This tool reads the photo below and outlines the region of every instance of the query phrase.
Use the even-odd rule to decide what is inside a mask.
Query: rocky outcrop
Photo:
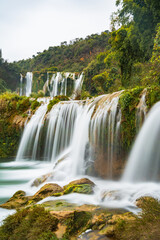
[[[71,182],[63,187],[59,186],[58,184],[50,183],[45,184],[44,186],[40,188],[40,190],[36,192],[33,196],[26,196],[26,194],[25,192],[21,190],[17,192],[5,203],[0,205],[0,207],[6,208],[9,209],[15,209],[20,208],[26,206],[33,205],[38,202],[45,198],[50,196],[54,196],[56,197],[61,196],[65,194],[69,194],[74,192],[78,193],[89,194],[93,193],[93,189],[95,185],[92,181],[87,178],[81,178],[83,179],[76,180]]]

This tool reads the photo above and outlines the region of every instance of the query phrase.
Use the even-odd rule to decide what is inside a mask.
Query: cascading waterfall
[[[75,97],[79,95],[80,95],[84,77],[83,73],[79,74],[78,78],[77,79],[75,73],[65,72],[66,73],[57,72],[52,75],[51,79],[50,81],[49,73],[47,73],[47,80],[45,84],[44,85],[43,89],[45,93],[48,91],[51,97],[56,97],[54,96],[62,95],[66,96],[71,94],[73,99],[77,98]],[[68,83],[68,79],[72,79],[69,85],[70,85],[74,85],[69,87],[71,89],[68,89]],[[73,95],[72,93],[73,91]],[[72,84],[71,83],[72,81]]]
[[[75,176],[80,174],[84,174],[90,168],[91,175],[95,173],[91,169],[95,168],[94,163],[97,164],[98,157],[99,153],[101,156],[101,160],[105,162],[106,169],[104,175],[111,178],[112,176],[112,164],[115,159],[116,161],[117,146],[113,147],[115,142],[119,143],[118,138],[120,123],[120,110],[118,106],[118,102],[121,92],[117,92],[117,93],[105,95],[90,100],[82,101],[73,101],[61,102],[53,106],[52,110],[45,116],[47,108],[47,104],[42,105],[35,113],[26,127],[23,135],[17,156],[17,160],[26,158],[37,159],[39,148],[42,144],[42,140],[45,145],[43,154],[43,158],[54,163],[59,159],[62,154],[64,158],[66,152],[67,154],[67,161],[66,172],[69,171],[71,175]],[[98,150],[102,144],[103,145],[102,149]],[[46,133],[42,137],[42,133],[46,131]],[[43,122],[45,117],[45,125]]]
[[[33,73],[31,72],[27,72],[26,77],[26,94],[24,94],[28,97],[29,97],[32,91],[32,85]]]
[[[146,117],[147,112],[146,97],[147,89],[144,89],[142,93],[142,95],[140,99],[139,103],[137,107],[136,118],[136,123],[137,131],[139,131]]]
[[[153,106],[148,115],[139,133],[132,150],[123,175],[122,180],[125,181],[135,182],[139,181],[153,181],[160,180],[160,149],[159,145],[160,139],[160,123],[159,119],[160,111],[160,101]]]
[[[43,124],[43,120],[47,110],[47,104],[43,104],[45,105],[41,105],[32,117],[28,124],[25,127],[24,131],[17,154],[16,161],[21,161],[24,159],[31,159],[35,160],[36,158],[39,147],[40,139],[41,135],[40,135],[42,128]]]
[[[54,162],[57,156],[65,149],[69,146],[73,133],[74,128],[75,120],[77,116],[77,113],[79,106],[77,102],[62,102],[60,103],[59,103],[54,106],[53,107],[48,116],[49,120],[48,121],[48,127],[45,146],[44,157],[44,158],[50,160],[50,158],[52,162]]]
[[[120,126],[121,118],[121,112],[119,108],[118,107],[119,95],[122,93],[120,92],[116,93],[115,93],[104,96],[99,102],[98,107],[91,121],[90,128],[90,136],[93,148],[96,156],[95,158],[98,159],[97,164],[104,172],[105,173],[101,175],[106,175],[109,177],[107,178],[112,178],[112,173],[114,164],[112,162],[117,160],[118,148],[120,144],[119,143]],[[105,165],[107,165],[106,169]],[[104,168],[102,166],[103,164]]]
[[[79,79],[75,80],[74,89],[72,97],[74,99],[81,94],[82,84],[83,86],[84,75],[85,74],[81,73],[78,78]]]
[[[23,76],[24,75],[20,74],[20,88],[19,95],[22,96],[23,94]]]

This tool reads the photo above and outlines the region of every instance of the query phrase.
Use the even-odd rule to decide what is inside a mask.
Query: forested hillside
[[[22,73],[23,75],[28,71],[32,71],[38,73],[42,73],[58,71],[63,72],[84,72],[85,78],[83,89],[84,96],[104,94],[105,93],[115,91],[126,88],[132,88],[136,86],[142,86],[159,85],[160,77],[159,77],[160,27],[160,2],[155,0],[152,1],[148,0],[136,1],[138,0],[117,0],[116,4],[119,8],[116,12],[112,14],[111,22],[112,30],[111,32],[107,31],[89,36],[84,39],[78,38],[68,43],[66,41],[62,42],[60,46],[52,46],[29,59],[16,62],[9,64],[1,58],[0,69],[0,77],[1,91],[5,91],[6,88],[16,90],[19,83],[19,74]]]

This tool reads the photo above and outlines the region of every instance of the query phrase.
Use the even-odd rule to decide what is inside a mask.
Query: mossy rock
[[[64,186],[64,194],[68,194],[73,192],[80,193],[89,194],[93,193],[93,188],[95,185],[92,181],[87,178],[83,178],[81,179],[80,179],[73,181],[68,184]]]
[[[32,198],[28,196],[26,196],[26,193],[24,191],[20,190],[18,191],[5,203],[0,205],[0,207],[8,209],[16,209],[24,206],[28,204],[28,201]]]
[[[54,196],[54,194],[61,193],[63,192],[63,188],[61,188],[58,184],[54,184],[50,183],[49,184],[45,184],[38,192],[36,192],[32,198],[32,202],[33,201],[37,202],[49,196]]]
[[[69,186],[65,187],[64,194],[67,194],[75,192],[76,193],[90,194],[93,193],[93,187],[89,184],[76,185],[72,184],[74,185],[67,185]]]

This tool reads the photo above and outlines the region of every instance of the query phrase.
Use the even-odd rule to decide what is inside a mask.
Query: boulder
[[[68,194],[74,192],[78,193],[89,194],[93,193],[93,188],[95,185],[92,181],[86,178],[84,178],[77,180],[73,181],[68,184],[64,186],[64,194]]]
[[[49,196],[54,196],[55,193],[55,196],[58,192],[58,194],[61,193],[59,194],[63,193],[63,188],[58,185],[58,184],[57,184],[50,183],[46,184],[41,188],[40,189],[38,192],[36,192],[32,198],[33,201],[36,202],[37,202]]]

